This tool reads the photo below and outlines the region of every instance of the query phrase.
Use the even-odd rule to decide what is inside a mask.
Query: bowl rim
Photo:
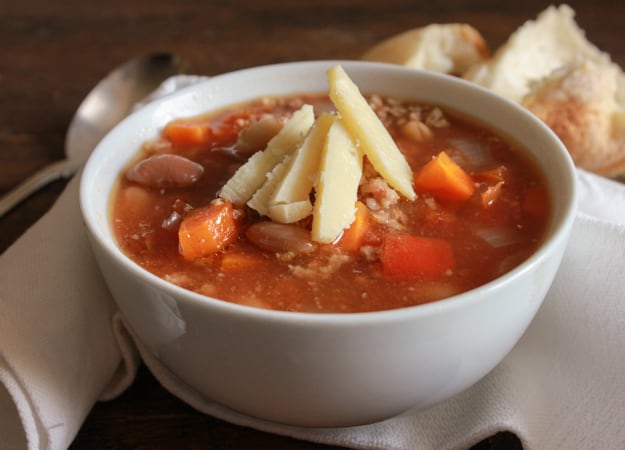
[[[563,239],[567,239],[575,218],[578,191],[574,164],[564,145],[550,128],[521,106],[481,86],[451,75],[431,72],[385,63],[351,60],[332,60],[328,59],[270,64],[246,68],[215,75],[152,101],[133,112],[112,129],[96,146],[81,173],[79,196],[81,214],[89,235],[104,251],[126,270],[148,283],[152,284],[179,299],[183,298],[197,305],[213,308],[221,312],[247,318],[300,324],[354,325],[402,320],[435,314],[451,309],[467,307],[489,293],[518,278],[545,259]],[[546,136],[559,151],[566,175],[564,188],[570,191],[567,202],[560,217],[552,217],[551,229],[535,252],[518,266],[491,281],[465,292],[428,303],[381,311],[342,313],[314,313],[271,310],[234,303],[194,292],[171,283],[144,269],[123,253],[116,243],[102,236],[89,208],[90,175],[100,154],[104,152],[110,135],[116,134],[122,125],[141,116],[149,117],[154,112],[171,101],[208,86],[216,85],[225,78],[236,76],[246,76],[267,70],[287,71],[296,68],[308,68],[318,70],[340,64],[346,69],[385,71],[410,75],[436,83],[450,83],[462,89],[468,89],[474,93],[513,111]],[[480,116],[467,114],[470,119],[481,121]],[[110,219],[107,212],[107,224]],[[107,193],[110,197],[110,188]]]

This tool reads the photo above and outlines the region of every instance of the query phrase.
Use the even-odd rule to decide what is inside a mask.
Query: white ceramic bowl
[[[118,250],[109,223],[109,199],[112,187],[120,171],[145,140],[152,137],[172,118],[197,114],[264,95],[327,91],[326,71],[336,60],[275,65],[250,69],[215,77],[157,101],[128,117],[97,146],[82,174],[80,199],[84,219],[99,264],[119,308],[143,344],[179,378],[202,395],[242,413],[275,422],[306,426],[347,426],[384,420],[412,408],[424,408],[453,396],[481,379],[504,358],[523,334],[543,300],[560,263],[573,222],[576,196],[574,167],[564,147],[550,130],[521,108],[471,84],[449,77],[382,64],[342,61],[342,65],[362,90],[432,102],[476,118],[518,141],[531,152],[548,178],[554,209],[546,241],[532,257],[512,271],[490,283],[449,300],[384,312],[321,315],[270,311],[237,305],[199,295],[168,283],[140,268]]]

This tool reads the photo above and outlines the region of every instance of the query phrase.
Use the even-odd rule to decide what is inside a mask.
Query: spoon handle
[[[78,168],[75,162],[68,160],[62,160],[46,166],[34,174],[23,181],[0,199],[0,217],[2,217],[15,206],[35,192],[53,181],[63,178],[68,178],[74,174]]]

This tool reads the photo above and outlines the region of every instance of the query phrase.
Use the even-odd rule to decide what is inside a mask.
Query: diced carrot
[[[221,200],[217,200],[206,206],[194,210],[183,219],[178,232],[180,249],[184,259],[193,260],[218,252],[223,249],[239,235],[239,221],[233,205],[229,202]]]
[[[544,186],[540,185],[535,185],[528,188],[524,196],[522,208],[528,214],[537,217],[543,217],[547,215],[549,210],[549,202],[547,192]]]
[[[466,172],[452,159],[443,151],[425,165],[421,169],[415,176],[415,187],[422,192],[427,192],[437,199],[447,201],[457,202],[467,200],[473,193],[475,189],[475,185],[471,176]]]
[[[181,119],[175,119],[168,123],[163,130],[163,136],[174,145],[180,145],[184,146],[206,144],[211,140],[212,136],[211,128],[208,123],[197,120]]]
[[[263,259],[260,256],[237,252],[225,252],[222,258],[221,265],[221,270],[225,272],[229,272],[249,270],[259,267],[263,263]]]
[[[501,195],[502,191],[502,187],[504,183],[503,181],[500,181],[495,184],[490,185],[480,194],[482,205],[485,208],[492,206],[497,200]]]
[[[380,256],[384,275],[391,278],[403,279],[418,278],[435,278],[444,275],[455,268],[455,259],[453,249],[450,243],[443,239],[424,237],[402,234],[390,234],[385,237],[381,247]]]
[[[371,222],[370,223],[369,210],[362,202],[358,201],[356,203],[356,209],[355,218],[352,224],[343,233],[337,244],[338,247],[348,251],[358,251],[363,243]]]
[[[477,180],[492,183],[497,183],[505,180],[507,168],[503,165],[498,166],[498,167],[486,170],[477,173],[472,177]]]

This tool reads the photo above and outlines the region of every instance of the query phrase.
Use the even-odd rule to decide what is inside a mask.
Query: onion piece
[[[495,248],[499,248],[516,244],[523,242],[523,238],[522,234],[512,229],[499,227],[495,228],[482,228],[475,230],[475,234],[492,247]]]
[[[173,211],[170,216],[163,221],[161,227],[166,230],[171,231],[177,230],[183,217],[179,212],[175,211]]]
[[[477,170],[485,168],[492,167],[496,162],[488,148],[482,143],[476,140],[462,139],[453,139],[449,142],[463,157],[464,161],[461,161],[462,165],[466,167],[468,166],[473,170]]]

